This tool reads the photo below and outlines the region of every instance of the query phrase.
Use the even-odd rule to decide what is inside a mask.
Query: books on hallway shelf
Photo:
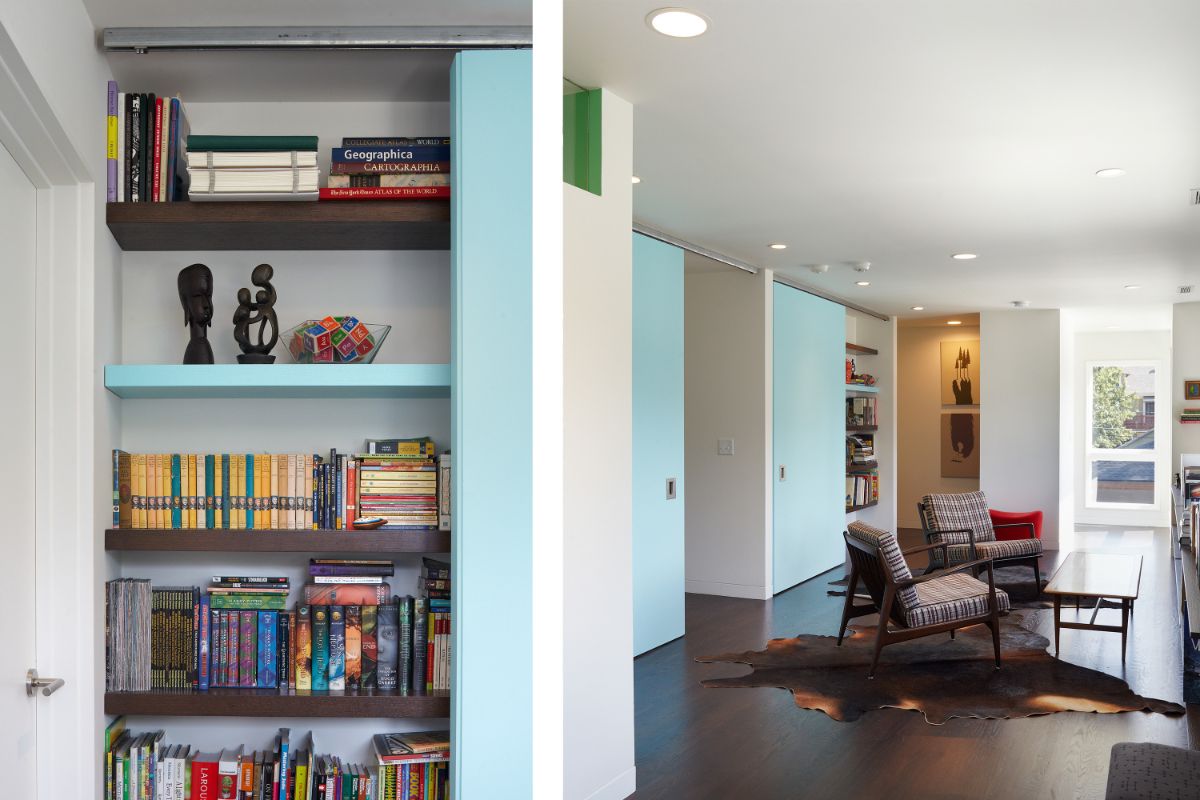
[[[392,562],[316,559],[309,563],[312,582],[303,586],[295,602],[289,602],[293,590],[285,576],[215,575],[207,587],[155,587],[144,579],[120,579],[106,583],[106,692],[142,692],[156,689],[206,691],[212,688],[238,688],[304,692],[389,693],[401,696],[444,695],[450,691],[451,580],[449,563],[424,557],[413,595],[398,596],[384,579],[394,575]],[[341,582],[318,582],[331,576]]]
[[[265,200],[313,201],[317,199],[320,175],[317,159],[318,137],[305,135],[260,136],[212,135],[189,135],[186,141],[187,170],[190,182],[189,199],[202,201]]]
[[[319,191],[321,200],[369,200],[446,198],[450,196],[450,138],[436,137],[353,137],[343,139],[341,147],[332,149],[329,179],[326,186]]]
[[[854,474],[846,476],[846,509],[865,506],[878,501],[879,493],[879,479],[877,474]]]
[[[846,398],[846,417],[847,425],[853,427],[869,427],[879,425],[876,413],[878,397],[855,397]]]
[[[1200,423],[1200,408],[1186,408],[1181,411],[1180,418],[1180,422],[1185,424]]]
[[[108,81],[107,86],[106,144],[106,202],[169,202],[187,199],[189,175],[186,168],[185,143],[190,130],[181,98],[159,96],[153,93],[120,91],[117,81]]]
[[[210,454],[184,453],[147,454],[112,451],[113,527],[118,529],[299,530],[352,530],[354,521],[362,517],[383,517],[383,530],[426,530],[449,529],[449,454],[440,468],[435,458],[436,446],[431,438],[386,441],[402,452],[346,454],[332,448],[327,456],[314,453],[232,453]]]

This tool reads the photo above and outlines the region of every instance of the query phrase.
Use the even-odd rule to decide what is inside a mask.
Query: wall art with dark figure
[[[979,427],[980,415],[976,413],[952,413],[941,415],[941,477],[966,478],[979,478]]]
[[[979,356],[979,340],[941,341],[941,404],[946,405],[977,405],[981,403]]]
[[[273,268],[267,264],[260,264],[252,272],[251,283],[259,288],[252,302],[250,290],[243,287],[238,292],[239,305],[233,317],[235,339],[243,353],[237,357],[239,364],[274,364],[275,357],[268,354],[277,342],[279,333],[277,320],[273,307],[277,299],[276,291],[270,282],[273,276]],[[256,341],[251,341],[251,329],[256,326]]]
[[[182,364],[214,364],[214,355],[207,337],[207,329],[211,324],[213,312],[212,298],[213,290],[213,279],[211,271],[206,265],[196,263],[184,268],[178,273],[177,286],[179,298],[184,311],[184,322],[189,329],[190,339],[185,351]]]

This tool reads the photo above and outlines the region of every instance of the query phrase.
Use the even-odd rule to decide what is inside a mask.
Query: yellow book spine
[[[161,504],[161,482],[160,459],[158,454],[148,454],[148,461],[149,480],[148,493],[150,503],[148,509],[149,513],[148,528],[157,529],[161,527],[161,523],[159,511]]]
[[[260,505],[264,518],[260,527],[269,528],[275,527],[273,519],[274,515],[271,502],[272,491],[272,455],[262,453],[260,473],[262,478],[261,486],[260,494]],[[260,462],[256,458],[256,464]]]
[[[282,526],[280,524],[279,501],[279,488],[280,484],[279,477],[279,472],[280,454],[272,454],[270,457],[270,487],[271,525],[272,529],[278,529]]]
[[[136,453],[131,456],[132,464],[132,496],[133,528],[140,529],[145,529],[145,509],[144,505],[145,489],[145,455]]]
[[[190,528],[204,527],[198,523],[197,511],[201,494],[198,490],[198,485],[203,486],[203,480],[200,476],[202,467],[197,462],[197,454],[187,454],[190,465],[189,485],[188,489],[191,499],[188,516]]]
[[[220,454],[214,454],[214,485],[213,494],[214,520],[213,529],[221,529],[223,526],[223,513],[224,513],[221,488],[222,486],[222,462]]]
[[[230,460],[236,459],[236,466],[235,473],[237,480],[236,527],[239,529],[245,529],[246,525],[245,504],[246,487],[245,476],[246,459],[244,455],[238,454]]]

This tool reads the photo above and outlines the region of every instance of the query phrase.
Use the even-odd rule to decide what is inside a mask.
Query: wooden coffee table
[[[1044,591],[1054,597],[1055,657],[1059,656],[1060,628],[1120,632],[1122,637],[1122,660],[1125,656],[1128,627],[1128,620],[1139,591],[1142,560],[1140,555],[1076,552],[1071,552],[1055,573]],[[1090,622],[1065,622],[1060,619],[1062,596],[1075,597],[1078,607],[1078,598],[1094,598],[1096,602]],[[1095,624],[1095,620],[1104,599],[1119,600],[1122,614],[1121,626]]]

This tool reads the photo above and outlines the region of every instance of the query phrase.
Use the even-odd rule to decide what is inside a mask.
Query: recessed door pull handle
[[[65,681],[59,678],[39,677],[36,669],[31,669],[27,671],[26,686],[27,696],[33,697],[39,688],[44,696],[49,696],[65,685]]]

